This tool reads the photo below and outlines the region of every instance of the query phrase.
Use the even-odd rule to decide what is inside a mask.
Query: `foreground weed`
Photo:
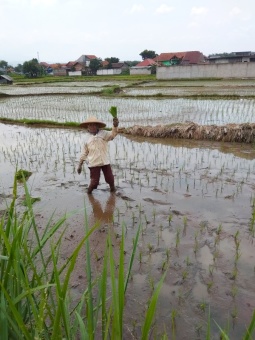
[[[51,218],[46,226],[43,233],[39,236],[32,208],[32,202],[24,179],[23,184],[25,189],[27,210],[19,218],[16,213],[17,180],[15,177],[13,189],[13,199],[7,213],[0,221],[0,318],[1,340],[18,339],[77,339],[77,337],[84,339],[93,339],[97,337],[99,329],[101,327],[102,339],[107,339],[111,333],[112,338],[121,339],[123,334],[123,315],[125,304],[125,295],[130,277],[140,233],[140,225],[133,243],[133,247],[127,268],[126,275],[124,269],[124,226],[123,224],[118,266],[115,262],[110,234],[108,235],[102,273],[99,278],[93,278],[90,250],[89,237],[98,226],[89,227],[85,208],[85,235],[80,241],[76,248],[66,262],[60,264],[60,246],[65,231],[62,231],[56,241],[56,233],[61,228],[69,215],[66,215],[54,224]],[[70,300],[70,278],[76,264],[78,256],[85,244],[86,252],[86,273],[87,285],[81,295],[79,303],[75,307],[71,307]],[[160,289],[164,278],[164,274],[153,294],[146,314],[142,332],[144,340],[150,331]],[[110,296],[108,290],[108,266],[111,279]],[[33,234],[33,245],[29,242]],[[117,281],[116,278],[116,268],[118,268]]]

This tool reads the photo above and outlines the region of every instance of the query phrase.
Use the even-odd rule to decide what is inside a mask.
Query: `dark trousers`
[[[107,165],[95,167],[90,167],[90,183],[89,188],[94,189],[96,189],[99,184],[101,169],[103,172],[105,180],[109,185],[110,187],[114,187],[114,178],[110,164]]]

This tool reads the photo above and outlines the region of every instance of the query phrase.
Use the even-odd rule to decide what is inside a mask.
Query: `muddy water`
[[[115,254],[119,252],[119,237],[124,224],[127,262],[131,251],[133,239],[139,224],[143,227],[126,300],[125,329],[126,338],[139,337],[139,331],[146,309],[146,305],[156,284],[166,269],[167,273],[159,299],[154,334],[159,335],[165,332],[170,336],[175,332],[177,339],[205,338],[209,306],[212,320],[211,325],[213,336],[219,334],[214,319],[223,329],[229,329],[230,339],[240,339],[250,320],[255,306],[255,260],[254,229],[250,222],[254,203],[254,183],[255,151],[251,146],[184,141],[132,139],[119,135],[110,145],[112,164],[116,180],[117,192],[112,194],[102,178],[99,188],[89,198],[85,191],[90,178],[86,165],[81,176],[75,172],[83,138],[82,131],[46,129],[34,129],[0,124],[0,162],[1,166],[0,189],[0,210],[4,210],[7,203],[11,200],[12,184],[16,166],[33,172],[27,183],[32,197],[40,197],[41,201],[34,203],[34,209],[39,229],[43,229],[52,214],[55,220],[67,212],[71,213],[67,222],[62,254],[63,260],[69,256],[84,234],[84,214],[86,210],[90,226],[99,220],[99,229],[90,237],[94,274],[100,273],[108,230],[112,231]],[[84,269],[85,255],[81,252],[72,282],[72,292],[74,301],[78,299],[85,286],[85,273]],[[23,187],[19,185],[19,202],[24,194]],[[20,204],[20,210],[25,208]]]

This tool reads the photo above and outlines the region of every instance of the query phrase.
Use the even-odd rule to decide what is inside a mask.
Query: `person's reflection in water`
[[[115,203],[116,195],[111,193],[105,204],[105,208],[103,211],[100,201],[95,198],[94,195],[88,195],[89,200],[92,207],[92,211],[90,215],[89,221],[90,227],[94,226],[95,224],[99,224],[99,227],[91,234],[90,239],[90,244],[92,257],[92,261],[96,259],[95,265],[98,269],[101,267],[106,249],[106,241],[109,231],[112,235],[115,231],[112,229],[113,217],[115,207]],[[114,246],[118,243],[116,238],[113,234],[111,237],[114,254],[119,248]]]
[[[115,197],[117,197],[113,194],[110,194],[109,197],[106,202],[104,211],[102,208],[100,201],[96,199],[93,195],[88,195],[88,197],[92,207],[91,221],[93,224],[97,222],[99,222],[102,227],[103,222],[104,223],[108,223],[113,221],[113,217],[115,206]]]

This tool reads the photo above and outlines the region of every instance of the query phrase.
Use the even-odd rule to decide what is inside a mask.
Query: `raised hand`
[[[113,125],[114,127],[118,127],[119,123],[119,122],[118,118],[113,118]]]

